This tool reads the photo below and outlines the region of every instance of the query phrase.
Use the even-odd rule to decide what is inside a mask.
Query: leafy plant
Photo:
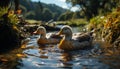
[[[17,15],[15,15],[13,10],[11,10],[10,12],[9,10],[8,16],[9,22],[13,24],[14,25],[18,23],[18,19]]]
[[[17,26],[18,20],[17,16],[15,16],[17,15],[13,13],[15,12],[11,10],[7,11],[9,10],[6,8],[0,8],[0,44],[1,44],[0,48],[0,52],[3,51],[7,51],[11,49],[13,49],[19,46],[20,42],[20,38],[19,40],[20,36],[19,32],[20,32]]]
[[[104,25],[104,29],[102,33],[103,38],[105,38],[105,41],[106,39],[109,43],[113,43],[120,35],[120,19],[119,15],[120,17],[120,12],[118,11],[113,11],[112,13],[107,16],[107,20],[105,24]]]
[[[99,16],[95,17],[90,20],[90,23],[87,27],[89,30],[94,29],[98,30],[96,32],[98,38],[99,35],[100,38],[104,38],[105,41],[109,43],[113,43],[120,35],[120,13],[118,9],[120,8],[117,8],[117,11],[115,10],[111,13],[109,15],[103,16]]]
[[[3,20],[2,16],[8,12],[8,8],[7,7],[5,8],[1,8],[0,6],[0,20]]]

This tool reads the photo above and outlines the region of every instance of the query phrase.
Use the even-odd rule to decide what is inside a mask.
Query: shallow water
[[[110,57],[105,56],[107,57],[101,55],[101,51],[98,49],[99,45],[100,44],[96,44],[95,43],[94,48],[84,50],[80,50],[67,52],[63,51],[59,49],[58,49],[57,45],[51,45],[43,46],[39,46],[36,41],[36,40],[39,36],[34,35],[30,37],[31,40],[27,43],[26,47],[30,47],[26,49],[22,52],[28,56],[25,57],[20,59],[22,60],[19,60],[19,65],[17,65],[17,69],[117,69],[117,68],[119,69],[119,66],[120,64],[118,60],[120,59],[119,56],[114,57],[114,59],[112,56],[112,59],[110,55]],[[96,50],[96,52],[93,51]],[[116,58],[117,57],[117,60]]]
[[[29,37],[32,39],[28,42],[27,47],[34,46],[33,48],[24,50],[23,53],[24,53],[28,56],[27,57],[20,59],[22,60],[18,62],[23,66],[19,66],[18,64],[17,68],[22,69],[47,69],[47,68],[52,69],[81,69],[85,68],[94,69],[100,69],[104,67],[105,69],[109,69],[109,66],[103,63],[101,63],[97,56],[92,56],[93,54],[91,53],[91,49],[89,50],[90,49],[86,50],[81,50],[77,51],[65,52],[61,50],[60,51],[57,47],[57,45],[50,45],[45,47],[41,47],[41,48],[37,45],[36,40],[36,38],[38,37],[34,36]]]

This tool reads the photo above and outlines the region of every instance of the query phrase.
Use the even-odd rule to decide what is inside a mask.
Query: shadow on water
[[[13,69],[119,69],[120,63],[119,64],[120,58],[119,56],[103,56],[99,50],[100,49],[97,49],[97,46],[99,46],[99,43],[96,43],[94,46],[94,48],[85,50],[81,50],[66,52],[59,49],[58,49],[57,45],[40,46],[39,47],[36,41],[36,40],[39,36],[36,35],[35,37],[34,35],[30,37],[31,40],[27,43],[26,48],[23,50],[23,54],[27,55],[25,56],[27,57],[23,57],[18,60],[17,59],[17,63],[18,65]],[[97,50],[95,51],[96,48]]]

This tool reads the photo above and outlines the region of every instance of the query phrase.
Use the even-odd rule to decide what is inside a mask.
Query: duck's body
[[[85,49],[85,48],[90,46],[92,44],[88,41],[78,42],[79,41],[72,40],[68,40],[62,39],[60,42],[59,47],[60,49],[65,50],[72,50]]]
[[[82,33],[76,36],[74,36],[71,38],[80,42],[87,41],[91,40],[93,38],[92,35],[93,32],[88,32],[90,33]]]
[[[42,45],[49,44],[56,44],[60,42],[60,36],[56,34],[53,34],[47,38],[46,35],[46,29],[44,27],[40,26],[34,33],[41,35],[38,39],[37,42],[37,43]],[[57,36],[57,37],[56,38],[56,36]],[[54,38],[53,39],[53,37],[54,37]],[[58,37],[59,37],[59,38],[58,39]]]
[[[60,49],[69,51],[70,50],[74,50],[83,49],[87,47],[90,47],[92,43],[92,38],[90,34],[89,33],[81,34],[82,35],[75,37],[77,38],[72,39],[72,31],[71,27],[67,26],[64,26],[59,33],[59,34],[63,34],[64,36],[62,40],[60,42],[58,46]]]
[[[49,44],[56,44],[60,42],[60,39],[54,38],[39,38],[37,41],[37,43],[42,45]]]

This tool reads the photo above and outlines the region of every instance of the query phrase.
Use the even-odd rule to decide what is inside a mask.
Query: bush
[[[120,35],[120,19],[119,15],[120,17],[120,12],[119,11],[115,11],[113,12],[105,17],[107,17],[107,20],[105,24],[104,23],[104,28],[102,32],[102,37],[106,39],[104,40],[106,40],[110,43],[113,43]]]
[[[90,20],[90,24],[87,26],[89,30],[93,29],[97,29],[96,33],[98,38],[99,35],[101,37],[99,38],[104,38],[105,41],[112,44],[120,35],[120,11],[116,10],[118,11],[113,11],[113,12],[106,16],[99,16],[95,17]]]
[[[99,39],[101,38],[102,31],[104,27],[104,23],[106,22],[106,17],[104,16],[97,16],[95,17],[91,19],[90,18],[90,22],[87,26],[88,31],[90,31],[94,29],[96,29],[95,34],[96,32],[96,37],[94,38]]]
[[[20,46],[20,41],[19,37],[20,39],[19,30],[16,25],[17,25],[18,21],[17,16],[13,13],[9,13],[12,11],[8,12],[6,11],[9,10],[5,8],[1,9],[0,7],[0,45],[1,43],[0,47],[0,51],[6,51],[14,48]]]

